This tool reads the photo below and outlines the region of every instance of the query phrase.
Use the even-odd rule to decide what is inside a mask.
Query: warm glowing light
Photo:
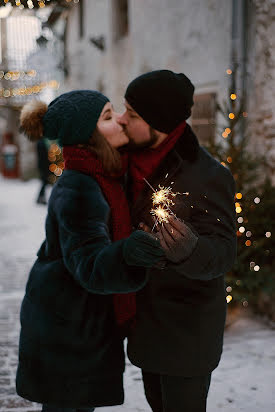
[[[266,232],[265,235],[268,239],[269,238],[271,237],[271,232]]]
[[[240,207],[236,207],[236,211],[237,213],[241,213],[242,212],[242,208]]]
[[[256,204],[259,204],[260,202],[260,198],[258,197],[257,196],[254,200],[255,205]]]
[[[232,74],[232,70],[230,69],[228,69],[226,70],[227,74],[231,75]]]
[[[241,198],[242,200],[242,196],[243,197],[241,193],[237,193],[236,196],[236,198],[240,200]]]
[[[232,163],[233,159],[232,161],[232,157],[228,156],[230,157],[227,157],[227,161],[228,163]]]
[[[245,227],[241,226],[239,229],[240,233],[244,233],[245,231]]]
[[[56,152],[59,150],[59,146],[56,144],[51,144],[50,149],[51,151]]]
[[[163,206],[159,206],[156,208],[151,210],[151,214],[157,217],[158,221],[161,223],[165,222],[167,223],[170,221],[168,220],[170,215],[168,210],[162,207]]]
[[[173,193],[171,188],[169,187],[166,188],[159,186],[160,190],[154,192],[152,196],[153,204],[154,205],[164,204],[168,206],[174,204],[173,201],[168,197],[171,196],[175,197],[177,195]]]
[[[227,303],[230,303],[232,301],[233,297],[231,295],[227,295],[226,298]]]
[[[254,267],[254,271],[258,272],[260,270],[260,266],[259,265],[255,265]]]
[[[232,292],[232,287],[230,286],[229,285],[226,289],[226,290],[228,293]]]
[[[240,207],[240,203],[236,202],[235,201],[235,205],[236,207]]]
[[[65,166],[64,162],[60,161],[62,162],[58,162],[57,166],[63,170]]]
[[[235,93],[232,93],[230,97],[232,101],[233,100],[236,100],[237,96]]]
[[[243,217],[240,217],[237,219],[238,223],[243,223],[244,220]]]
[[[231,120],[235,118],[235,114],[231,112],[231,114],[230,112],[228,116]]]
[[[61,177],[62,171],[63,173],[62,169],[57,167],[57,168],[54,173],[55,175],[59,177],[60,175]]]
[[[57,165],[56,164],[52,164],[49,166],[49,170],[53,173],[56,171],[57,167]]]
[[[57,88],[59,87],[59,83],[55,81],[51,81],[47,82],[43,82],[38,85],[35,85],[31,87],[28,87],[24,86],[18,89],[0,89],[0,97],[12,97],[18,95],[24,96],[25,95],[30,95],[34,93],[38,93],[42,90],[47,87],[53,88]],[[10,75],[8,76],[9,80],[12,80],[12,77],[10,79],[11,73],[5,73]],[[16,80],[15,77],[13,80]],[[14,90],[16,90],[15,94]]]
[[[226,167],[226,163],[225,162],[221,162],[221,166],[222,164],[225,168]]]
[[[32,70],[28,71],[27,75],[28,73],[28,76],[33,77],[35,77],[37,73],[36,70]]]
[[[248,239],[245,243],[245,245],[249,247],[250,245],[251,247],[251,241],[249,240]]]
[[[223,138],[227,138],[228,137],[228,133],[224,132],[223,131],[222,136]]]
[[[230,128],[226,128],[225,131],[228,135],[229,134],[231,133],[231,129]]]
[[[170,208],[174,203],[171,197],[175,197],[180,194],[188,196],[189,192],[180,193],[178,192],[173,192],[171,187],[166,187],[159,185],[159,190],[155,190],[153,186],[148,182],[146,178],[144,178],[145,183],[151,188],[153,192],[152,197],[153,205],[153,209],[149,212],[156,217],[155,223],[152,230],[153,231],[155,227],[158,223],[169,222],[168,218],[172,215],[176,217]],[[172,181],[171,184],[175,184]]]

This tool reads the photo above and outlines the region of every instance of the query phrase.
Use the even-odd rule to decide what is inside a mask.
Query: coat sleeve
[[[198,236],[198,241],[196,247],[190,256],[185,260],[179,263],[170,265],[174,270],[191,279],[210,280],[225,274],[232,266],[236,257],[236,231],[235,222],[236,220],[234,198],[235,194],[235,182],[230,172],[226,168],[222,168],[216,175],[209,179],[205,187],[201,189],[201,193],[207,193],[206,197],[198,194],[193,202],[194,211],[189,222]]]
[[[108,227],[108,222],[110,209],[95,181],[94,186],[86,189],[86,192],[75,190],[63,190],[57,198],[55,204],[56,218],[58,226],[59,240],[62,252],[64,263],[67,269],[78,283],[88,291],[100,294],[127,293],[139,290],[144,286],[147,280],[146,270],[142,267],[131,266],[126,264],[123,257],[123,247],[125,240],[120,240],[112,243],[110,237]]]

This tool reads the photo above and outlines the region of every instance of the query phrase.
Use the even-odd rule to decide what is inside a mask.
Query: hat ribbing
[[[36,141],[44,137],[51,140],[59,140],[60,145],[71,145],[83,143],[87,143],[96,127],[100,115],[105,105],[110,100],[100,92],[88,90],[76,90],[61,95],[52,101],[48,106],[44,103],[38,100],[31,101],[24,106],[21,112],[20,121],[20,125],[22,130],[32,141]]]

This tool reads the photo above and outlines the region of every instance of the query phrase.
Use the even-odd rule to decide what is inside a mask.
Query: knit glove
[[[164,251],[167,259],[173,262],[173,263],[177,263],[186,259],[191,255],[197,244],[198,238],[188,226],[182,221],[173,217],[169,218],[169,223],[163,223],[162,225],[158,225],[158,229],[157,236]]]
[[[141,266],[149,268],[153,267],[156,263],[160,261],[164,255],[164,252],[160,244],[160,242],[157,236],[138,230],[132,233],[125,241],[123,247],[123,256],[125,260],[128,265]]]

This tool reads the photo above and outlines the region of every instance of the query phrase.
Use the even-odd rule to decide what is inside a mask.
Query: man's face
[[[138,149],[150,147],[154,147],[158,140],[159,139],[158,132],[149,126],[137,113],[129,104],[126,100],[125,103],[125,111],[118,119],[118,121],[122,126],[129,140],[128,148]]]

